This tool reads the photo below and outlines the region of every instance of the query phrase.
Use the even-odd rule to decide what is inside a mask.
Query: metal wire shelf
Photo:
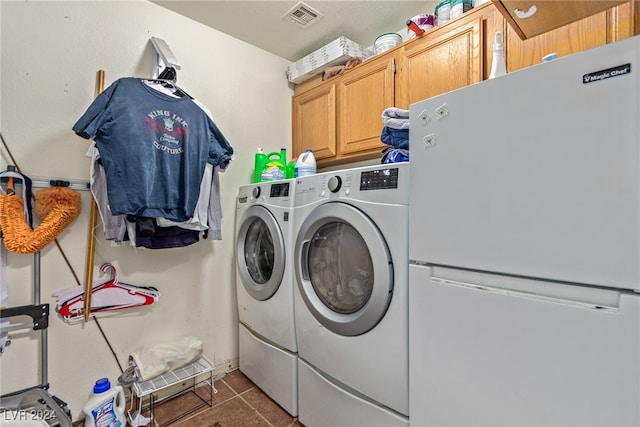
[[[213,405],[213,395],[217,392],[213,385],[213,363],[202,355],[198,360],[188,365],[143,382],[135,383],[132,387],[134,393],[137,397],[139,404],[138,413],[142,414],[143,408],[147,408],[148,413],[156,426],[161,427],[169,425],[176,421],[181,419],[203,407]],[[197,399],[195,406],[183,409],[180,413],[174,413],[172,418],[161,423],[156,420],[155,412],[156,406],[161,402],[170,400],[186,393],[192,393]],[[205,384],[209,385],[203,389],[198,387]],[[134,415],[129,412],[130,422]],[[202,390],[208,391],[204,397]],[[147,399],[147,404],[142,403]]]
[[[164,374],[146,381],[133,384],[134,391],[137,397],[143,397],[155,392],[171,386],[176,385],[186,380],[197,377],[199,375],[213,371],[214,367],[213,363],[204,356],[201,356],[201,358],[191,364]]]

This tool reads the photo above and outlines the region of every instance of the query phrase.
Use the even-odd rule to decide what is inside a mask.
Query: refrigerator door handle
[[[568,306],[572,306],[578,308],[617,312],[619,311],[619,305],[606,304],[602,304],[586,301],[580,301],[566,298],[556,295],[546,295],[540,292],[511,289],[498,287],[481,284],[477,284],[456,280],[449,279],[440,277],[432,276],[431,281],[435,283],[439,283],[447,285],[475,289],[481,291],[485,291],[508,296],[524,298],[535,300],[542,302],[560,304]],[[607,292],[618,292],[613,290]]]

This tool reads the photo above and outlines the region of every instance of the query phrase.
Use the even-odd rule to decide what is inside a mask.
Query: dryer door
[[[295,262],[298,287],[307,307],[316,319],[329,330],[344,336],[353,336],[362,334],[373,328],[384,316],[391,300],[393,288],[393,265],[387,245],[377,226],[361,211],[351,205],[336,202],[322,205],[311,212],[302,225],[297,238]]]
[[[275,217],[265,208],[258,205],[253,205],[241,216],[237,237],[237,265],[243,286],[251,296],[257,300],[267,300],[276,293],[283,278],[285,266],[285,248],[283,235]]]

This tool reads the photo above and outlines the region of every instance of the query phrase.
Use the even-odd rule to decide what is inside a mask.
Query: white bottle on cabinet
[[[502,39],[502,34],[499,30],[495,34],[495,39],[493,49],[493,57],[491,71],[489,76],[489,80],[490,79],[507,74],[506,65],[504,51],[504,47]]]

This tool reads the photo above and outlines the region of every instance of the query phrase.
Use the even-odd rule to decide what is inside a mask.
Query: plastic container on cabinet
[[[374,42],[374,52],[376,55],[393,48],[397,46],[402,43],[402,38],[399,34],[395,33],[388,33],[378,36]]]
[[[440,25],[450,20],[451,5],[450,0],[442,0],[435,8],[435,24]]]
[[[493,49],[493,57],[491,71],[489,76],[489,80],[490,79],[507,74],[506,65],[504,53],[504,47],[502,39],[502,34],[499,30],[495,34],[495,39]]]
[[[449,18],[452,20],[462,16],[462,14],[467,12],[473,8],[472,0],[451,0],[451,5]]]

